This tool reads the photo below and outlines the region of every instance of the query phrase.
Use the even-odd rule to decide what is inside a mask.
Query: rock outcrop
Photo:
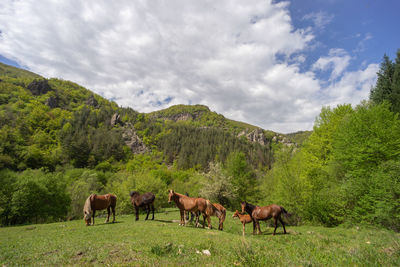
[[[125,143],[131,149],[132,153],[137,154],[142,154],[149,151],[149,150],[138,135],[137,134],[132,124],[128,123],[125,126],[124,124],[122,136]]]
[[[258,143],[261,145],[266,146],[264,145],[269,145],[269,142],[265,136],[265,135],[262,129],[259,128],[250,132],[247,132],[247,130],[243,131],[238,134],[238,137],[245,136],[249,142]]]
[[[48,83],[48,81],[46,80],[33,80],[27,87],[27,88],[33,95],[37,96],[45,94],[50,91],[52,90],[52,89]]]
[[[117,113],[115,113],[112,117],[110,122],[111,126],[114,126],[118,124],[122,124],[121,123],[120,115]]]
[[[90,106],[92,106],[96,108],[98,107],[98,102],[95,98],[94,95],[90,95],[88,99],[86,100],[86,104]]]

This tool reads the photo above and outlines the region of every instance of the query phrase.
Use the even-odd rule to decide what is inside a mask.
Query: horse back
[[[142,198],[143,204],[147,205],[153,203],[155,199],[155,195],[153,193],[149,192],[145,193],[142,196]]]
[[[282,211],[280,206],[279,206],[275,204],[271,204],[271,205],[261,207],[257,207],[253,212],[253,217],[256,217],[254,218],[262,220],[264,219],[268,219],[272,217],[276,217],[280,215]]]
[[[114,207],[115,207],[117,199],[115,195],[111,194],[108,194],[104,195],[93,195],[93,197],[91,197],[91,205],[93,210],[100,210],[108,208],[109,206]]]

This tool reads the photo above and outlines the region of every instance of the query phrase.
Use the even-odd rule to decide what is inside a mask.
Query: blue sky
[[[320,46],[309,54],[309,61],[315,60],[322,54],[326,53],[330,48],[335,47],[343,48],[350,52],[353,58],[350,68],[355,69],[366,62],[376,62],[380,63],[385,52],[390,58],[394,59],[397,51],[400,47],[400,35],[397,28],[400,23],[400,18],[397,11],[400,10],[400,1],[394,0],[385,0],[381,1],[373,0],[303,0],[299,1],[292,1],[289,7],[295,28],[303,28],[309,26],[312,21],[303,18],[308,14],[315,13],[323,13],[327,17],[332,19],[323,28],[317,32],[318,36],[317,41],[321,42]]]
[[[397,13],[400,8],[400,1],[354,0],[303,0],[299,1],[241,0],[200,1],[196,0],[112,1],[103,0],[39,1],[29,0],[21,1],[5,0],[0,3],[0,62],[25,68],[49,78],[55,77],[73,81],[123,106],[129,106],[141,112],[149,112],[177,104],[203,104],[231,119],[243,121],[267,129],[285,133],[312,129],[314,120],[323,106],[333,106],[346,103],[356,105],[362,100],[368,98],[369,90],[375,83],[379,65],[385,52],[393,60],[400,43],[400,37],[396,28],[400,23]]]

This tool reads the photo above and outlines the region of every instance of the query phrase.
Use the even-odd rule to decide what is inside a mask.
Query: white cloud
[[[299,66],[306,61],[305,51],[310,49],[311,41],[316,40],[312,29],[294,29],[286,2],[276,3],[264,0],[240,1],[133,1],[79,0],[63,1],[23,1],[3,0],[0,6],[0,54],[14,60],[36,72],[47,77],[58,77],[74,81],[124,106],[129,106],[141,112],[148,112],[177,104],[204,104],[229,118],[254,124],[263,128],[283,132],[310,129],[323,104],[352,101],[366,94],[354,88],[346,87],[353,85],[364,88],[373,76],[367,69],[353,75],[345,71],[351,58],[343,49],[331,50],[327,57],[321,57],[310,71],[301,71]],[[316,77],[314,70],[331,70],[335,83],[321,88],[323,83]],[[323,22],[316,19],[316,27],[324,27]],[[277,55],[282,55],[284,59],[277,61]],[[359,78],[364,73],[368,78]]]
[[[333,20],[334,16],[334,15],[324,12],[320,11],[318,12],[314,12],[307,14],[304,17],[303,15],[303,20],[311,20],[314,24],[315,28],[321,30],[323,29]]]
[[[335,49],[330,49],[328,57],[320,57],[312,66],[313,70],[320,70],[325,71],[331,69],[331,73],[330,78],[331,81],[334,80],[340,76],[345,70],[348,66],[350,62],[351,58],[347,52],[343,49],[339,49],[337,48]]]

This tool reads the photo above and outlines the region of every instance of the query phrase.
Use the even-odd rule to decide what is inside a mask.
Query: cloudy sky
[[[27,69],[49,78],[54,77],[74,81],[122,106],[129,106],[140,112],[148,112],[165,108],[177,104],[203,104],[228,118],[253,124],[263,128],[284,133],[312,129],[313,123],[323,106],[334,106],[345,103],[357,104],[368,97],[371,86],[375,84],[377,72],[384,52],[393,59],[400,44],[400,35],[398,31],[400,0],[303,0],[299,1],[235,0],[204,1],[200,0],[145,0],[141,1],[77,0],[60,1],[52,0],[0,0],[0,61]]]

